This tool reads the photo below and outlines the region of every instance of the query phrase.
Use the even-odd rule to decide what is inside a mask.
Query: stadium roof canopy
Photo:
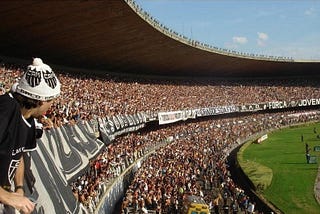
[[[296,61],[285,57],[259,56],[212,47],[197,41],[193,41],[161,25],[152,17],[139,8],[130,0],[109,0],[105,1],[0,1],[0,55],[25,59],[33,57],[41,57],[46,62],[65,66],[124,73],[141,74],[185,76],[241,77],[276,76],[298,76],[317,75],[320,70],[320,62]]]

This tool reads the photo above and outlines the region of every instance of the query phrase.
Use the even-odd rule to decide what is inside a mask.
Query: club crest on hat
[[[40,84],[41,80],[41,71],[37,71],[36,68],[30,69],[29,68],[25,75],[25,77],[27,81],[28,84],[32,87],[38,86]]]
[[[48,85],[50,87],[53,89],[54,88],[57,86],[57,79],[54,74],[54,73],[49,71],[45,71],[44,70],[43,75],[45,81]]]

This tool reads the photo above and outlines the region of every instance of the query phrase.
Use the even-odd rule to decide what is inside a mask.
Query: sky
[[[241,52],[260,54],[271,56],[291,57],[296,60],[320,60],[320,0],[229,0],[135,0],[144,10],[161,23],[178,33],[198,41],[220,48],[224,48]]]

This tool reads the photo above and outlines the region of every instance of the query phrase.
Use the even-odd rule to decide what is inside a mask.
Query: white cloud
[[[265,33],[261,32],[257,32],[258,36],[257,42],[258,46],[266,46],[266,43],[269,38],[269,36]]]
[[[232,39],[234,43],[239,44],[246,44],[248,41],[246,37],[240,37],[234,36]]]
[[[265,41],[268,40],[268,35],[266,33],[258,32],[257,31],[258,37],[258,38]]]
[[[305,11],[305,15],[310,16],[315,15],[315,9],[314,8],[310,8]]]

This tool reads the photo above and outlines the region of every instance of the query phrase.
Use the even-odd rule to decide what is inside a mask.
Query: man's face
[[[43,101],[41,106],[39,107],[37,111],[33,116],[33,117],[37,117],[41,116],[48,111],[48,110],[51,106],[53,102],[53,100],[48,100],[50,101]]]

